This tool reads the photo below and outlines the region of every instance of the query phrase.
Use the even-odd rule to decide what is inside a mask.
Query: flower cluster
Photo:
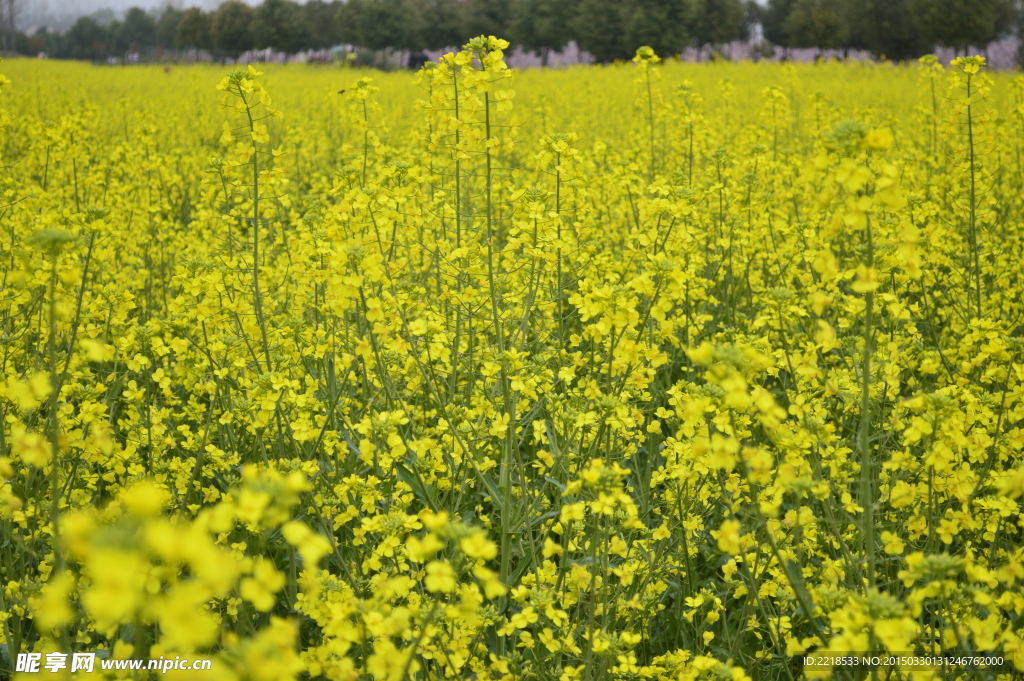
[[[223,77],[207,68],[103,71],[83,65],[14,61],[0,89],[0,325],[0,677],[19,652],[96,652],[117,658],[212,657],[217,679],[641,681],[787,679],[845,674],[802,665],[801,655],[961,654],[1003,656],[1004,667],[975,671],[996,679],[1024,671],[1024,515],[1024,343],[1021,339],[1024,242],[1024,79],[987,74],[982,57],[897,66],[730,64],[684,68],[642,46],[628,65],[516,73],[505,64],[506,40],[481,35],[416,75],[376,73],[339,86],[336,71],[295,66],[238,69]]]

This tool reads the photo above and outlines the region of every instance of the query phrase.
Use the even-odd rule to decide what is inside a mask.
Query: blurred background
[[[6,56],[73,59],[114,64],[166,61],[292,61],[385,68],[412,68],[477,34],[504,36],[513,43],[509,64],[516,67],[555,66],[629,59],[638,45],[651,45],[659,54],[693,61],[750,59],[755,60],[875,59],[908,60],[933,52],[944,58],[971,51],[985,54],[994,68],[1012,68],[1024,63],[1020,42],[1024,0],[687,0],[309,0],[303,4],[289,0],[226,0],[0,0],[0,46]]]

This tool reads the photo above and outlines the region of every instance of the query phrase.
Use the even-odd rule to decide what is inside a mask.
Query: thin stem
[[[272,370],[272,366],[266,322],[265,322],[259,276],[259,239],[260,211],[258,150],[253,149],[253,215],[252,219],[253,239],[253,268],[252,273],[254,305],[256,315],[261,334],[261,338],[266,366],[268,372]],[[252,115],[252,107],[239,87],[239,94],[246,105],[246,112],[248,119],[250,131],[255,131],[255,125]]]
[[[655,128],[653,108],[653,102],[650,71],[650,65],[645,63],[646,83],[648,98],[649,130],[650,162],[649,180],[653,183],[655,175]]]
[[[51,468],[50,472],[52,537],[54,558],[53,575],[60,575],[64,569],[63,555],[60,548],[60,533],[59,510],[60,506],[59,465],[60,460],[58,430],[58,406],[60,386],[57,369],[56,346],[56,298],[57,264],[58,257],[55,252],[52,256],[49,284],[49,329],[47,345],[47,355],[51,389],[47,413],[47,430],[51,451]]]
[[[969,197],[969,236],[975,288],[975,301],[978,319],[982,317],[981,273],[977,232],[976,207],[976,171],[971,96],[971,88],[972,80],[971,75],[967,73],[967,112],[968,146],[970,180]]]
[[[868,290],[865,295],[864,348],[862,367],[862,376],[860,408],[860,421],[858,431],[858,444],[861,456],[860,467],[860,500],[862,507],[862,529],[867,559],[867,579],[869,587],[874,587],[875,579],[875,541],[874,537],[873,496],[871,473],[870,434],[870,400],[871,360],[873,349],[873,308],[874,290]],[[870,216],[866,223],[867,268],[873,268],[874,250]]]

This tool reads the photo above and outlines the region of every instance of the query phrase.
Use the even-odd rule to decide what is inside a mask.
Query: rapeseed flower
[[[901,68],[842,64],[676,64],[640,47],[632,64],[553,71],[509,70],[507,41],[480,35],[418,74],[361,74],[339,94],[334,71],[293,65],[231,70],[118,71],[69,110],[58,83],[99,78],[83,65],[14,61],[0,80],[0,277],[0,516],[6,541],[0,566],[0,634],[9,653],[101,648],[123,657],[210,654],[220,678],[735,679],[788,679],[802,654],[967,651],[1004,656],[1004,674],[1024,666],[1018,614],[1024,610],[1018,519],[1024,489],[1019,264],[1024,81],[989,73],[978,56]]]

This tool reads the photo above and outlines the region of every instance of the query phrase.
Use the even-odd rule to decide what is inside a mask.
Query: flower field
[[[987,72],[981,57],[906,65],[667,64],[643,47],[632,64],[512,73],[503,62],[504,41],[481,37],[415,75],[300,66],[111,68],[21,60],[1,64],[0,93],[0,677],[13,672],[18,654],[92,652],[113,658],[212,658],[212,671],[153,674],[166,679],[398,681],[428,679],[573,681],[1012,678],[1024,671],[1024,271],[1024,77]],[[901,655],[999,659],[1000,663],[873,668],[804,662],[816,658]],[[149,672],[62,669],[45,678],[148,678]]]

